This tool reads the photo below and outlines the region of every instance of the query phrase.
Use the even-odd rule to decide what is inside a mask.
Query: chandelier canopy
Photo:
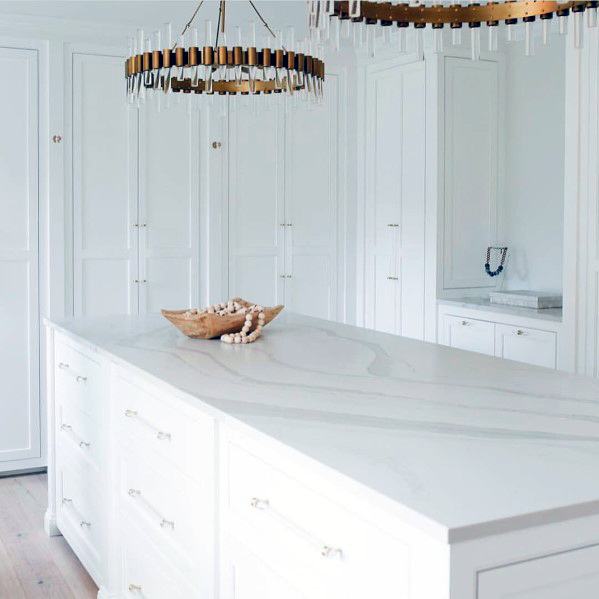
[[[153,92],[220,95],[289,94],[303,94],[318,100],[322,97],[325,74],[324,62],[314,55],[311,41],[304,42],[297,52],[294,48],[294,35],[291,31],[286,42],[289,46],[284,45],[280,32],[275,33],[261,15],[252,0],[249,3],[269,34],[268,40],[259,48],[256,43],[256,25],[252,24],[248,45],[243,46],[241,27],[237,27],[236,44],[227,46],[226,23],[226,1],[220,1],[216,36],[213,41],[211,20],[206,22],[204,38],[200,43],[197,28],[190,28],[204,1],[202,0],[181,33],[177,43],[173,45],[170,23],[166,27],[164,45],[161,31],[155,32],[154,36],[146,37],[141,29],[135,39],[130,40],[130,50],[125,67],[128,97],[133,101]]]

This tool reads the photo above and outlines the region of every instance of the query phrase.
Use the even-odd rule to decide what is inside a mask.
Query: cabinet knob
[[[212,148],[215,149],[219,149],[222,147],[222,143],[218,141],[213,141],[212,144]]]
[[[462,326],[468,326],[470,323],[468,321],[464,320],[462,320],[461,323]]]
[[[524,330],[519,329],[517,330],[516,331],[516,335],[521,336],[526,334]]]
[[[62,136],[57,134],[58,135],[53,135],[52,140],[55,144],[61,143],[62,139]]]
[[[59,361],[58,367],[61,369],[68,369],[70,367],[68,363],[60,362]]]
[[[399,227],[399,224],[393,223],[391,223],[386,226],[395,228]]]
[[[398,277],[394,276],[388,276],[387,279],[390,280],[398,280]]]
[[[142,590],[142,586],[134,584],[129,584],[128,587],[129,592],[131,592],[140,593]]]
[[[80,526],[83,528],[90,528],[91,526],[91,522],[83,520],[81,521],[80,522]]]

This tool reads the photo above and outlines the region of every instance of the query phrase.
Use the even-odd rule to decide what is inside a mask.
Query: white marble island
[[[80,545],[105,596],[232,598],[406,597],[410,599],[595,598],[599,591],[599,384],[592,380],[286,313],[266,329],[263,339],[249,347],[186,339],[159,317],[76,320],[49,325],[49,393],[55,398],[50,413],[50,441],[56,446],[47,529],[63,532],[72,545]],[[101,506],[92,505],[102,529],[96,544],[68,528],[80,515],[60,486],[70,478],[76,491],[95,468]],[[146,563],[162,575],[143,582]]]

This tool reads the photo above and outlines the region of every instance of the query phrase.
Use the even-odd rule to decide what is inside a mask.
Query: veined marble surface
[[[438,304],[504,314],[542,320],[546,320],[554,322],[562,322],[563,316],[561,308],[554,308],[538,309],[491,303],[489,297],[467,297],[456,299],[438,299]]]
[[[413,523],[452,541],[599,512],[599,381],[344,325],[287,313],[266,327],[263,337],[253,345],[233,346],[216,341],[189,340],[159,316],[80,319],[58,322],[55,327],[90,344],[120,362],[128,363],[186,393],[191,403],[199,400],[314,459],[374,491],[373,498],[383,496],[409,513]]]

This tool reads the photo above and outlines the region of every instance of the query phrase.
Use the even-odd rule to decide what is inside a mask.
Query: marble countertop
[[[455,299],[438,299],[438,304],[498,313],[535,319],[557,322],[562,322],[562,308],[556,308],[536,309],[530,308],[491,303],[489,297],[466,297]]]
[[[205,404],[279,441],[356,482],[386,506],[394,506],[415,525],[451,542],[599,512],[599,381],[317,319],[285,313],[267,327],[263,338],[249,346],[230,346],[217,341],[189,340],[159,316],[66,320],[52,326],[86,342],[119,363],[128,363],[184,393],[187,402]]]

